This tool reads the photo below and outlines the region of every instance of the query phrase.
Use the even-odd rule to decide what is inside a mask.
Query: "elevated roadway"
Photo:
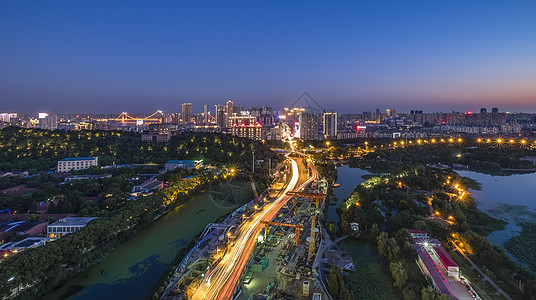
[[[266,224],[262,222],[271,221],[277,213],[291,198],[287,193],[301,191],[305,186],[318,177],[317,171],[307,159],[289,157],[291,164],[292,175],[289,180],[289,183],[279,197],[262,207],[257,213],[253,215],[238,228],[235,234],[236,238],[229,248],[224,258],[208,273],[204,277],[196,291],[191,295],[190,299],[200,300],[203,299],[215,299],[228,300],[232,298],[243,272],[253,251],[257,237]],[[306,169],[305,164],[308,164],[311,171],[311,176]]]

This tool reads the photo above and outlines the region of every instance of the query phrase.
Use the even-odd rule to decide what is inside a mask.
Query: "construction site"
[[[272,186],[250,202],[235,210],[221,223],[208,225],[202,234],[198,243],[183,260],[177,269],[162,299],[222,299],[220,290],[218,295],[208,294],[213,285],[220,284],[229,285],[236,282],[230,294],[232,299],[331,299],[326,292],[325,282],[322,282],[319,267],[325,268],[323,254],[317,257],[319,249],[324,249],[325,234],[319,221],[325,202],[327,187],[327,181],[318,178],[312,163],[307,159],[308,164],[297,172],[298,168],[282,168],[279,177]],[[288,185],[291,177],[314,178],[295,188]],[[217,277],[230,265],[234,268],[227,277]],[[243,241],[242,237],[251,232],[251,246]],[[265,211],[272,212],[268,217],[262,217]],[[260,224],[253,229],[252,221]],[[248,254],[242,259],[243,253]]]

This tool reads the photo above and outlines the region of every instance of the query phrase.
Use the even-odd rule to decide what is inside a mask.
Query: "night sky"
[[[268,105],[278,109],[290,104],[304,91],[308,91],[323,107],[345,112],[392,108],[402,112],[417,108],[427,111],[477,110],[481,107],[499,107],[501,111],[536,111],[536,1],[380,1],[213,1],[0,1],[0,110],[27,113],[46,111],[65,113],[131,112],[178,111],[181,102],[193,102],[193,111],[201,111],[203,101],[212,105],[230,100],[245,106]]]

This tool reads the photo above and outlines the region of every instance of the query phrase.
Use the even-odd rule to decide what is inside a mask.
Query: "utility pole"
[[[254,152],[251,154],[253,154],[253,158],[251,159],[253,159],[252,164],[252,172],[254,175],[255,169],[255,159]]]

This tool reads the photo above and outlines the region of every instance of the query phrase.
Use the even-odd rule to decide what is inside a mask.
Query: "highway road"
[[[221,261],[203,279],[198,288],[189,299],[199,300],[204,299],[227,300],[231,299],[253,251],[257,237],[264,226],[260,221],[270,221],[291,197],[286,194],[291,191],[299,191],[318,176],[315,168],[303,158],[290,158],[292,174],[288,185],[278,198],[267,204],[263,207],[240,226],[235,234],[236,238],[233,246],[228,249],[227,253]],[[303,166],[301,169],[298,165],[304,163],[309,164],[313,174],[309,177]]]

